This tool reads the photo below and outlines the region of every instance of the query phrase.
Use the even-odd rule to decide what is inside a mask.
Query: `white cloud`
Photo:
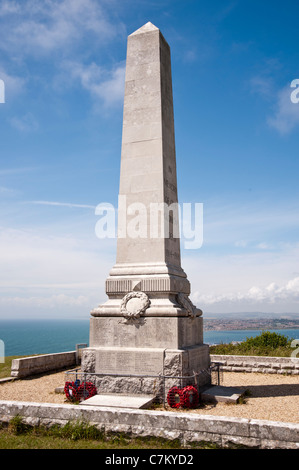
[[[120,103],[123,101],[124,94],[125,74],[125,64],[119,64],[111,70],[108,70],[101,67],[94,63],[87,65],[76,62],[71,62],[64,64],[64,66],[74,79],[78,80],[84,89],[91,93],[92,96],[102,101],[107,106]]]
[[[2,66],[0,70],[0,79],[3,80],[5,88],[5,100],[6,102],[10,100],[13,96],[17,95],[22,92],[26,83],[26,80],[22,77],[21,77],[7,73]]]
[[[20,10],[20,6],[16,1],[12,0],[2,0],[1,4],[0,5],[0,16],[5,16],[14,13],[19,13]]]
[[[78,307],[82,306],[86,307],[90,307],[89,298],[85,296],[79,295],[77,297],[63,294],[59,294],[50,296],[46,296],[18,297],[19,296],[11,297],[0,297],[0,305],[3,307],[29,308],[36,307],[40,307],[53,309],[64,306],[71,307]]]
[[[297,303],[299,308],[299,277],[290,280],[285,284],[280,286],[273,282],[264,287],[252,286],[246,291],[238,291],[219,294],[200,294],[199,292],[195,292],[192,297],[195,303],[203,304],[207,306],[223,302],[243,304],[245,312],[247,306],[251,304],[256,305],[260,303],[265,304],[271,304],[273,305],[282,301],[287,302]]]
[[[278,250],[271,250],[252,248],[249,252],[246,248],[235,249],[230,254],[228,249],[223,252],[219,250],[202,249],[192,255],[184,254],[181,262],[191,284],[193,302],[206,312],[220,312],[227,313],[247,311],[284,312],[290,312],[299,313],[298,276],[296,269],[299,258],[299,243],[294,243],[281,243]]]
[[[121,65],[116,68],[110,73],[110,77],[103,81],[98,87],[95,91],[103,100],[106,105],[111,105],[109,104],[115,103],[122,102],[124,95],[125,73],[125,66]]]
[[[273,248],[270,244],[263,242],[262,242],[258,244],[257,247],[259,249],[264,250],[268,250],[272,248]]]
[[[96,111],[99,105],[109,107],[122,102],[124,93],[125,63],[119,63],[112,66],[102,65],[104,60],[101,53],[107,43],[119,35],[125,35],[125,29],[119,19],[111,20],[112,10],[107,8],[106,0],[28,0],[24,2],[20,0],[12,2],[3,1],[0,7],[0,47],[7,55],[7,63],[1,72],[0,67],[0,77],[4,82],[7,89],[7,97],[13,92],[24,90],[25,83],[29,90],[35,84],[42,84],[45,92],[51,87],[64,92],[68,86],[76,82],[91,94],[93,99],[93,107]],[[37,129],[37,122],[29,115],[14,117],[10,123],[19,130],[24,131]],[[32,57],[41,61],[46,60],[41,67],[28,66],[28,62]],[[97,64],[93,62],[91,58],[96,52]],[[5,71],[14,67],[13,73]],[[14,72],[18,69],[18,75]]]
[[[38,306],[47,314],[47,308],[56,309],[56,313],[65,314],[72,311],[81,312],[83,308],[88,311],[106,298],[105,291],[105,280],[113,263],[104,243],[100,243],[92,233],[90,239],[79,238],[74,235],[54,236],[46,233],[42,230],[8,229],[2,228],[0,235],[0,265],[6,268],[0,271],[1,300],[1,316],[7,316],[9,311],[10,315],[18,315],[22,307],[25,316],[38,313]]]
[[[298,213],[299,209],[296,201],[271,200],[268,197],[264,199],[227,204],[222,201],[207,201],[204,206],[203,229],[203,245],[201,249],[191,251],[182,249],[182,265],[190,281],[194,303],[205,311],[212,312],[268,311],[275,310],[281,312],[292,311],[299,312],[298,299],[287,282],[299,276],[294,274],[297,269],[299,257],[298,231],[299,225]],[[273,289],[273,281],[279,287]],[[271,298],[275,300],[273,304]]]
[[[293,103],[291,100],[291,94],[293,89],[288,85],[278,92],[277,99],[274,111],[274,115],[268,118],[268,122],[269,126],[277,130],[281,135],[285,135],[289,133],[299,126],[299,103]]]
[[[0,11],[0,16],[5,17],[5,23],[3,23],[1,38],[0,47],[8,51],[17,46],[22,45],[18,52],[22,53],[33,54],[40,53],[44,54],[61,48],[72,47],[83,37],[90,33],[98,40],[113,36],[116,32],[115,26],[107,19],[101,4],[97,1],[93,0],[28,0],[25,2],[9,2],[5,1],[2,5]]]

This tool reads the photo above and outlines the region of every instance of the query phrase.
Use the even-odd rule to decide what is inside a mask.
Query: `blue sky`
[[[117,205],[119,177],[124,79],[127,36],[149,21],[159,28],[171,47],[179,201],[204,204],[203,246],[197,250],[182,250],[182,265],[192,285],[192,300],[205,312],[299,312],[299,189],[298,184],[299,104],[291,101],[291,82],[299,77],[298,21],[299,4],[293,1],[221,0],[212,1],[170,0],[149,1],[113,0],[0,0],[0,79],[5,83],[5,103],[0,103],[0,280],[1,284],[0,317],[45,317],[88,318],[90,310],[106,299],[104,282],[115,261],[116,240],[99,240],[95,234],[96,217],[95,208],[101,201]]]

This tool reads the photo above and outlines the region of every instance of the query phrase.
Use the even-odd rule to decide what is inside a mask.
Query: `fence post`
[[[76,344],[76,365],[79,365],[80,361],[80,358],[79,349],[87,347],[87,344],[83,343],[79,343],[81,344]]]

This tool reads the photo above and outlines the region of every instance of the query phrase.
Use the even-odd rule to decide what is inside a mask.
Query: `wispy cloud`
[[[123,102],[125,77],[125,64],[123,63],[119,64],[111,70],[108,70],[93,63],[86,65],[76,62],[64,63],[64,67],[74,80],[78,80],[82,87],[90,93],[94,97],[101,100],[106,105],[111,105]]]
[[[283,285],[278,285],[274,282],[272,282],[265,287],[253,286],[246,291],[232,291],[227,293],[217,294],[200,294],[199,292],[195,292],[192,297],[194,302],[199,304],[210,305],[222,303],[226,302],[231,303],[243,303],[246,311],[246,305],[262,303],[273,304],[281,301],[298,303],[299,308],[299,277],[295,277]]]
[[[263,65],[256,74],[251,77],[248,81],[249,88],[252,93],[257,94],[263,98],[269,100],[273,100],[273,96],[275,96],[277,90],[275,84],[273,77],[281,68],[281,64],[277,58],[266,58]]]
[[[86,296],[80,295],[76,296],[72,296],[63,294],[55,294],[57,295],[45,296],[35,296],[23,297],[19,296],[9,297],[0,297],[0,304],[3,308],[11,306],[15,308],[39,308],[41,307],[49,309],[55,309],[63,307],[85,307],[86,309],[90,308],[90,299]]]
[[[41,201],[36,200],[38,201],[27,201],[24,203],[31,204],[41,205],[54,206],[62,207],[75,208],[84,208],[91,209],[95,210],[96,206],[82,204],[70,203],[61,202],[51,201],[45,201],[39,200]]]
[[[97,102],[109,107],[122,102],[124,89],[124,63],[103,65],[104,60],[100,53],[105,45],[119,36],[125,36],[125,27],[118,18],[112,20],[113,10],[107,8],[106,0],[28,0],[24,1],[18,0],[10,2],[4,0],[0,6],[0,48],[8,56],[5,62],[5,54],[0,72],[0,77],[7,86],[7,93],[11,93],[24,90],[25,85],[30,89],[33,83],[43,83],[43,92],[47,92],[50,87],[57,87],[61,81],[65,85],[64,75],[68,74],[73,84],[76,80],[83,89],[87,90]],[[30,116],[12,118],[11,124],[22,131],[32,129],[36,123],[30,122]],[[43,61],[44,67],[36,67],[27,65],[32,58],[36,60]],[[95,53],[97,57],[97,65],[91,58]],[[30,81],[28,76],[30,70]]]
[[[4,186],[0,186],[0,196],[13,196],[19,193],[17,190],[9,188]]]
[[[35,167],[17,167],[15,168],[10,168],[0,169],[0,176],[7,176],[12,175],[34,171],[39,168]]]
[[[21,132],[25,133],[37,131],[39,127],[38,121],[37,120],[33,115],[32,113],[26,113],[26,114],[20,117],[12,117],[9,121],[12,126]]]
[[[191,283],[194,303],[208,311],[246,311],[258,308],[262,311],[269,309],[281,311],[299,311],[296,282],[287,284],[299,276],[295,272],[299,254],[298,233],[299,223],[298,212],[299,208],[296,202],[279,201],[275,198],[272,202],[267,198],[246,203],[224,204],[220,201],[204,205],[204,240],[202,249],[192,253],[182,250],[182,263]],[[273,282],[278,287],[274,289]]]
[[[266,244],[269,246],[281,241],[281,234],[284,233],[284,241],[287,242],[289,236],[298,231],[299,225],[299,207],[297,202],[293,202],[257,199],[251,202],[225,204],[221,201],[207,202],[204,206],[203,231],[204,231],[204,246],[216,245],[221,246],[235,246],[241,248],[247,248],[256,247],[260,244]],[[259,245],[262,248],[266,245]]]
[[[99,292],[99,286],[104,286],[106,276],[113,262],[103,245],[97,242],[91,233],[89,240],[74,233],[55,236],[42,229],[16,229],[1,227],[0,236],[0,264],[6,268],[0,271],[1,299],[1,311],[3,316],[21,307],[24,315],[38,314],[38,307],[43,308],[46,315],[48,308],[56,308],[55,313],[64,315],[71,312],[80,312],[88,315],[89,310],[105,299],[104,287]]]
[[[113,36],[116,32],[115,25],[107,18],[100,2],[93,0],[63,0],[59,1],[53,0],[29,0],[25,1],[1,2],[0,17],[4,18],[1,37],[0,48],[7,50],[15,49],[17,44],[20,53],[33,54],[45,54],[61,48],[74,47],[82,37],[92,33],[95,41]],[[19,48],[20,43],[23,47]]]
[[[0,17],[2,16],[6,16],[13,13],[19,13],[20,7],[20,5],[14,0],[2,0],[2,1],[0,5]]]
[[[274,86],[272,77],[260,75],[256,75],[249,80],[249,86],[252,93],[255,93],[268,99],[273,98],[273,88]]]
[[[0,79],[3,80],[5,87],[5,97],[6,101],[8,101],[12,99],[12,97],[16,96],[24,90],[26,82],[26,78],[22,77],[16,75],[10,74],[4,68],[3,63],[0,68]]]

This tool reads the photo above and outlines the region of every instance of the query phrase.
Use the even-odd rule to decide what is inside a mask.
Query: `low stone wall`
[[[231,444],[239,444],[254,448],[269,449],[279,448],[284,449],[299,449],[299,424],[265,421],[252,419],[224,417],[207,415],[201,416],[197,414],[149,410],[140,410],[121,408],[113,408],[84,405],[35,403],[25,402],[0,401],[0,421],[4,424],[9,422],[13,417],[17,415],[23,418],[24,422],[33,426],[43,425],[48,426],[56,424],[63,425],[70,421],[84,421],[95,425],[103,431],[108,432],[122,432],[133,436],[156,437],[171,439],[178,439],[185,445],[189,443],[203,441],[212,442],[226,448]]]
[[[286,374],[299,375],[299,358],[291,357],[279,357],[257,356],[220,355],[211,355],[211,361],[220,363],[222,371],[241,372],[256,372],[265,373]]]
[[[50,371],[62,369],[66,367],[73,367],[76,363],[76,351],[68,351],[70,352],[65,352],[35,356],[16,359],[12,360],[11,372],[11,376],[17,378],[23,378],[29,376],[38,374]]]

